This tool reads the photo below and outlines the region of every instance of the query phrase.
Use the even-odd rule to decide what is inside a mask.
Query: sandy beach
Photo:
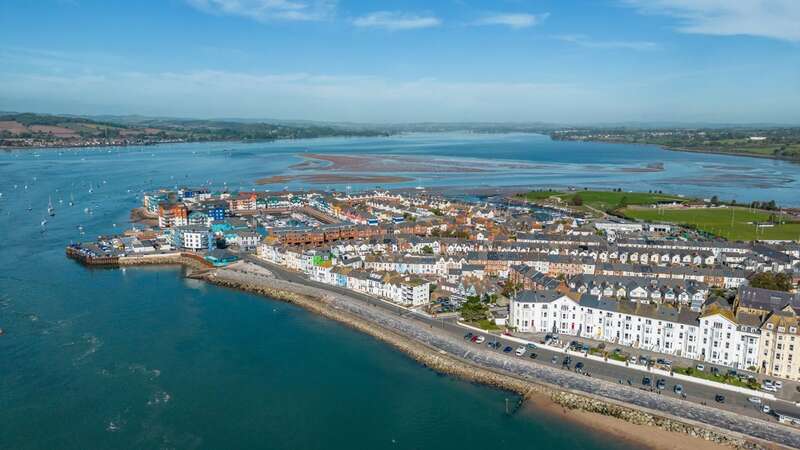
[[[413,172],[420,173],[465,173],[482,172],[486,171],[475,162],[447,160],[425,157],[391,155],[341,155],[304,153],[297,155],[307,160],[290,167],[296,170],[322,170],[361,173],[367,172],[372,173],[400,172],[409,173]],[[317,161],[316,165],[309,161]]]
[[[400,176],[388,176],[349,175],[327,174],[311,174],[307,175],[280,175],[261,178],[256,180],[256,184],[260,185],[271,184],[280,184],[295,181],[299,181],[316,184],[336,184],[340,183],[361,184],[386,183],[396,183],[413,181],[413,178]]]
[[[634,424],[617,418],[575,409],[569,409],[555,403],[542,395],[530,396],[523,408],[523,413],[528,410],[545,411],[547,415],[561,421],[571,422],[578,426],[588,429],[606,439],[610,437],[619,440],[623,440],[644,448],[656,450],[683,450],[687,449],[700,450],[722,450],[732,448],[726,445],[712,442],[685,434],[673,432],[650,426]]]

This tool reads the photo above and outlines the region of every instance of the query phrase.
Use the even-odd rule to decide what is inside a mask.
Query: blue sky
[[[637,121],[648,122],[771,122],[800,124],[800,0],[494,0],[395,1],[317,0],[2,0],[0,8],[0,110],[87,114],[135,114],[192,117],[235,117],[374,122],[459,121],[539,121],[573,123]]]

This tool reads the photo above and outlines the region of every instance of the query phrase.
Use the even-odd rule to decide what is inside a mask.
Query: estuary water
[[[736,195],[738,199],[774,199],[786,205],[797,201],[799,166],[780,161],[669,152],[651,147],[552,142],[541,135],[408,135],[381,139],[330,139],[252,144],[214,143],[104,149],[16,151],[0,153],[0,226],[3,236],[0,254],[0,366],[0,449],[328,449],[332,448],[445,449],[492,447],[566,449],[621,449],[630,447],[528,408],[509,416],[505,412],[508,393],[438,375],[377,341],[290,305],[185,279],[178,268],[87,269],[64,257],[64,246],[72,241],[126,229],[130,209],[140,204],[142,189],[212,182],[212,188],[251,188],[256,178],[286,173],[303,152],[389,155],[434,156],[456,164],[479,162],[492,170],[480,173],[411,173],[406,186],[523,185],[558,186],[570,185],[658,189],[690,195]],[[622,171],[658,163],[664,170],[644,172]],[[55,217],[46,216],[48,200],[57,208]],[[292,182],[290,188],[322,187]]]

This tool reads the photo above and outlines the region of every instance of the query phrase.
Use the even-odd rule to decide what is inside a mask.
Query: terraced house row
[[[700,311],[664,304],[651,304],[597,297],[593,295],[561,290],[525,291],[519,293],[511,300],[509,322],[516,331],[530,333],[557,333],[608,342],[624,346],[688,358],[792,380],[800,380],[800,326],[798,315],[800,311],[800,295],[742,286],[738,291],[736,303],[732,307],[716,301],[705,304]]]

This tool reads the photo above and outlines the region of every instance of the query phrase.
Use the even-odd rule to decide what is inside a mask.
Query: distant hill
[[[164,118],[149,118],[137,116],[90,118],[78,116],[25,113],[0,113],[0,147],[51,147],[125,145],[143,145],[173,142],[230,141],[268,141],[282,139],[295,139],[342,136],[384,136],[388,131],[365,128],[351,129],[341,127],[314,125],[298,125],[294,126],[256,122],[236,122],[232,121]]]

